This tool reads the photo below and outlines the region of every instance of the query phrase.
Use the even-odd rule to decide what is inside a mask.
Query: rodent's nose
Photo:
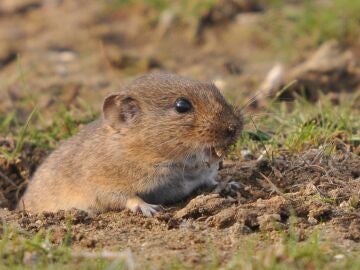
[[[227,127],[226,131],[226,135],[229,137],[234,137],[236,134],[237,130],[236,125],[232,124],[231,124]]]

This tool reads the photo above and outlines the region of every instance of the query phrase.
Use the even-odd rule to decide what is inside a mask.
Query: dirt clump
[[[199,20],[197,32],[198,36],[201,37],[206,28],[218,26],[222,26],[234,20],[236,16],[240,13],[247,12],[259,12],[263,10],[263,8],[258,1],[240,0],[232,0],[228,1],[220,0],[215,3],[211,8],[204,13]]]
[[[201,217],[207,216],[211,216],[217,213],[222,209],[230,205],[231,205],[231,201],[221,197],[217,194],[212,194],[208,195],[200,195],[196,197],[196,199],[191,200],[186,206],[175,213],[175,218],[181,219],[184,218],[190,218],[197,219]]]

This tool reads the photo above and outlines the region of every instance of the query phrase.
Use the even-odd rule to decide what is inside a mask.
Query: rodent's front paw
[[[151,217],[159,211],[163,210],[161,209],[163,208],[159,205],[150,204],[144,203],[145,204],[139,205],[139,207],[141,212],[147,217]]]
[[[126,203],[126,208],[127,208],[133,212],[135,213],[137,212],[141,212],[144,216],[149,217],[151,217],[159,211],[163,210],[161,209],[163,208],[159,205],[149,204],[143,201],[141,198],[137,197],[133,197],[133,198],[128,199]]]
[[[213,192],[219,194],[223,196],[227,196],[236,197],[237,192],[240,190],[241,186],[242,185],[238,182],[232,181],[228,182],[219,182]]]

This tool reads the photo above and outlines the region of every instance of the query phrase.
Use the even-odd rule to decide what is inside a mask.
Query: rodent
[[[39,167],[30,181],[28,187],[17,208],[34,212],[65,210],[75,208],[91,212],[101,212],[126,208],[134,212],[141,212],[146,216],[151,216],[165,204],[176,202],[185,198],[201,185],[215,185],[218,166],[229,146],[235,143],[242,129],[243,123],[241,113],[228,103],[216,87],[212,84],[191,79],[168,73],[151,73],[137,78],[120,91],[108,95],[103,102],[101,117],[82,128],[76,135],[61,144],[58,149],[52,152]]]

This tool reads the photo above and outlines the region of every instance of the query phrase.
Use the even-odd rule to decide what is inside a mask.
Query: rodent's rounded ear
[[[133,98],[129,96],[118,93],[114,93],[116,94],[111,94],[105,98],[103,105],[103,113],[105,121],[113,128],[119,128],[125,124],[130,124],[136,119],[140,112],[140,108],[137,101]]]

